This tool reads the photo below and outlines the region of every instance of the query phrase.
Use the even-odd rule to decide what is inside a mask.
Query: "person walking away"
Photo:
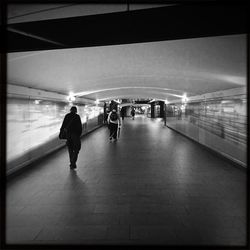
[[[113,140],[111,139],[117,140],[117,136],[118,126],[120,129],[121,125],[121,121],[120,117],[117,113],[115,109],[113,109],[111,113],[110,111],[108,118],[108,122],[110,131],[110,136],[109,138],[111,142]]]
[[[104,120],[104,123],[107,124],[107,123],[109,112],[106,112]]]
[[[125,114],[125,108],[123,106],[121,110],[122,122],[124,120]]]
[[[132,120],[133,119],[134,120],[135,115],[135,111],[133,107],[131,111]]]
[[[77,109],[76,106],[72,106],[69,113],[65,115],[60,131],[64,130],[66,127],[67,131],[67,140],[66,144],[68,148],[70,163],[70,169],[75,169],[77,168],[76,163],[80,149],[81,149],[81,142],[80,137],[82,133],[82,125],[80,117],[77,113]]]

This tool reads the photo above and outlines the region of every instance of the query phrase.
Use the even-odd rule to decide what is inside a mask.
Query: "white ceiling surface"
[[[121,45],[79,48],[43,51],[12,53],[8,53],[7,75],[8,83],[68,94],[70,92],[81,94],[87,98],[104,100],[115,98],[156,98],[170,100],[182,95],[186,92],[187,96],[191,96],[239,87],[246,86],[246,35],[233,35],[231,36],[224,36],[190,39]]]

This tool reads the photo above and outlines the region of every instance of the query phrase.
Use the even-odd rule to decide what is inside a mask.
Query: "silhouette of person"
[[[132,108],[131,113],[132,118],[134,121],[135,114],[135,110],[136,109]]]
[[[77,113],[77,109],[76,106],[72,106],[69,113],[65,115],[62,125],[60,129],[60,130],[67,129],[67,140],[66,144],[68,148],[70,163],[70,169],[74,169],[77,167],[76,164],[79,152],[81,148],[81,142],[80,137],[82,133],[82,125],[80,117]]]
[[[120,117],[117,113],[115,109],[113,109],[112,112],[109,113],[108,117],[108,121],[110,132],[110,138],[109,136],[110,142],[113,138],[116,142],[117,139],[117,137],[118,125],[119,127],[121,126],[121,122]]]
[[[122,120],[124,120],[125,114],[125,109],[124,106],[121,110],[121,114]]]

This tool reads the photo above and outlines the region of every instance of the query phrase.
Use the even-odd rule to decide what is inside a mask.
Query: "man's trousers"
[[[69,135],[68,136],[67,143],[66,143],[68,147],[69,156],[71,165],[75,165],[78,157],[78,154],[81,148],[81,143],[80,136],[79,136],[75,134],[71,134]]]
[[[109,126],[110,130],[110,137],[116,139],[117,139],[117,136],[118,124],[112,123],[110,122]]]

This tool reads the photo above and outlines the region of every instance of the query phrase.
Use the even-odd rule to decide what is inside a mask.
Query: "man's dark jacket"
[[[60,129],[60,130],[64,130],[62,129],[67,128],[68,135],[69,134],[75,134],[79,136],[81,135],[82,131],[82,125],[81,120],[79,115],[74,113],[68,113],[64,118],[62,125]]]

